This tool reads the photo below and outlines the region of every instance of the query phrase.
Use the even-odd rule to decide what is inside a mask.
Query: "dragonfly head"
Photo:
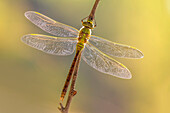
[[[92,20],[88,19],[86,19],[87,17],[83,19],[82,20],[82,24],[83,26],[88,28],[91,29],[95,28],[96,26],[93,22]]]

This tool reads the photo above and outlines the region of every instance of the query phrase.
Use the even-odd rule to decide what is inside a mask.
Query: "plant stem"
[[[75,91],[75,85],[78,73],[79,65],[81,58],[81,56],[82,50],[78,51],[80,52],[77,57],[78,57],[75,62],[75,68],[73,68],[73,75],[71,84],[69,94],[67,100],[66,105],[64,108],[61,102],[60,104],[60,107],[58,108],[61,112],[62,113],[68,113],[69,108],[73,97],[76,95],[77,91]],[[93,21],[94,19],[95,12],[97,7],[100,0],[96,0],[93,7],[91,12],[88,18],[89,20]],[[69,82],[67,82],[66,84],[65,82],[65,86],[66,86],[63,91],[64,92],[61,97],[61,99],[64,99],[65,94],[67,90],[68,84],[69,86]],[[67,78],[68,78],[68,81],[69,81],[71,77],[71,73],[70,73]]]
[[[90,14],[88,18],[89,19],[93,21],[94,19],[95,14],[96,10],[97,7],[100,0],[96,0]]]

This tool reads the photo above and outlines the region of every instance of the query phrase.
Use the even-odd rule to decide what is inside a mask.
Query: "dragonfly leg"
[[[87,20],[88,16],[86,17],[82,19],[81,20],[82,23],[86,18]]]

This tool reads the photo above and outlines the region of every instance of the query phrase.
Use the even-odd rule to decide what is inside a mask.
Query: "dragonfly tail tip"
[[[60,100],[63,101],[64,97],[60,97]]]

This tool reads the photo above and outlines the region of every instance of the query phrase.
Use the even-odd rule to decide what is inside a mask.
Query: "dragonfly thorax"
[[[78,41],[82,43],[86,43],[89,39],[91,35],[91,29],[88,28],[83,26],[80,30],[79,32]]]

